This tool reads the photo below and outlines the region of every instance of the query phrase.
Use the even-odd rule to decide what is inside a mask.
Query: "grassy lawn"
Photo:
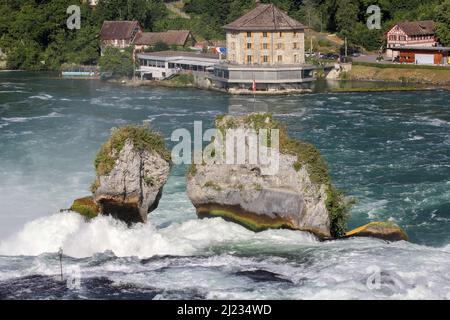
[[[421,83],[428,84],[446,85],[450,84],[450,68],[441,67],[406,65],[377,65],[371,64],[353,63],[352,69],[346,76],[348,80],[377,80],[397,82]]]

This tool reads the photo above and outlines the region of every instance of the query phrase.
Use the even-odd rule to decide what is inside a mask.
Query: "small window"
[[[293,37],[297,37],[297,32],[295,30],[293,33]]]
[[[266,38],[267,38],[267,32],[263,32],[263,37]]]
[[[251,32],[247,32],[247,37],[251,37],[252,35],[252,33]]]
[[[247,49],[251,49],[252,47],[252,43],[247,43]]]
[[[268,57],[269,56],[265,55],[263,57],[263,62],[266,63],[268,62]]]
[[[281,32],[279,32],[279,36],[280,38],[283,37],[283,33]]]
[[[247,55],[247,63],[252,63],[252,55]]]
[[[282,43],[277,43],[277,49],[282,49]]]
[[[234,50],[235,50],[235,44],[233,41],[231,44],[231,49]]]
[[[268,44],[267,43],[263,43],[263,49],[268,49]]]
[[[278,55],[277,60],[279,61],[277,62],[282,62],[282,55]]]
[[[298,49],[298,44],[299,43],[295,42],[293,44],[293,49]]]

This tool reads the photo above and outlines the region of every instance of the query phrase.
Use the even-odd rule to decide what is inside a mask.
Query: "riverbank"
[[[139,87],[143,86],[154,87],[161,87],[178,89],[187,88],[216,91],[233,95],[282,96],[296,94],[306,94],[330,92],[335,93],[370,92],[385,92],[418,91],[450,90],[450,85],[436,85],[430,84],[408,83],[399,81],[393,82],[387,82],[379,80],[323,80],[319,79],[311,84],[310,88],[294,89],[289,89],[282,91],[258,91],[254,92],[250,90],[224,90],[210,86],[206,86],[192,78],[180,79],[175,78],[168,80],[144,80],[120,79],[108,80],[108,82],[132,87]]]
[[[366,93],[373,92],[407,92],[430,91],[443,90],[450,91],[450,86],[421,87],[417,86],[405,87],[398,86],[398,87],[375,88],[333,88],[329,90],[329,92],[336,93],[361,93],[368,92]]]
[[[411,65],[397,65],[358,63],[354,63],[350,71],[344,73],[341,77],[342,80],[358,81],[383,81],[403,83],[422,84],[441,86],[450,86],[450,67],[421,66]]]

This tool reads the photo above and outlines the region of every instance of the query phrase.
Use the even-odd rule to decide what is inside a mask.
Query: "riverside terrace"
[[[220,62],[219,55],[213,54],[208,54],[192,52],[172,51],[160,51],[162,52],[142,53],[137,55],[139,67],[135,72],[140,76],[141,80],[150,80],[154,79],[161,80],[169,78],[175,74],[182,72],[192,72],[213,73],[214,66]]]

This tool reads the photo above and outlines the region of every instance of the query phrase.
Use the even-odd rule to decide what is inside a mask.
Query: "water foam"
[[[26,224],[20,232],[10,238],[0,242],[0,255],[37,255],[50,252],[57,252],[61,246],[67,255],[78,258],[87,257],[110,250],[117,256],[122,257],[126,256],[151,257],[155,255],[176,255],[183,256],[203,253],[213,246],[236,242],[244,242],[248,241],[257,244],[266,245],[273,241],[283,244],[316,243],[315,237],[305,233],[285,230],[270,230],[260,233],[254,233],[236,224],[227,222],[219,218],[199,220],[195,219],[180,223],[176,223],[162,229],[156,229],[150,222],[146,224],[137,224],[129,229],[124,223],[107,216],[101,216],[94,219],[90,222],[85,222],[83,218],[75,213],[63,213],[37,219]]]
[[[2,117],[1,119],[10,123],[21,123],[26,122],[32,120],[37,120],[51,118],[57,118],[62,117],[62,115],[56,112],[52,112],[48,114],[42,116],[22,117]]]

